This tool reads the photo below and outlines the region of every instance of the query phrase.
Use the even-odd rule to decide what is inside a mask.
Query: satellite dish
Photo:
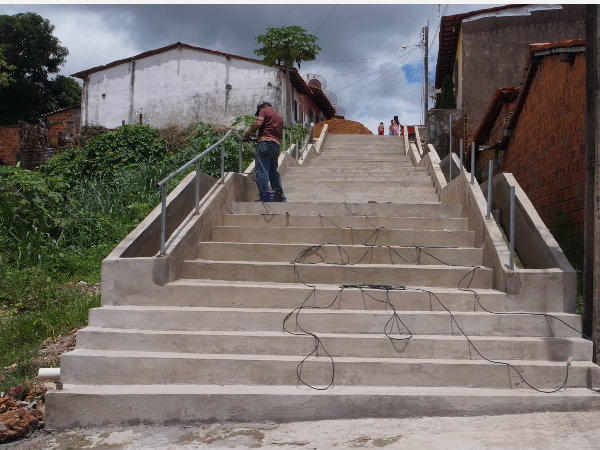
[[[337,105],[335,108],[336,112],[336,115],[341,116],[345,116],[346,114],[346,113],[345,109],[341,106]]]
[[[338,99],[336,94],[332,92],[327,90],[323,90],[324,94],[325,94],[329,101],[332,105],[333,106],[337,105]]]
[[[322,89],[326,89],[327,87],[327,81],[321,76],[317,74],[306,73],[303,77],[309,86],[313,86]]]

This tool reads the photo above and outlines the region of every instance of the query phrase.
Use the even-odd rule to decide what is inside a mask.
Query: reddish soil
[[[335,134],[363,134],[372,135],[373,133],[369,130],[362,124],[358,122],[348,120],[338,119],[333,119],[322,121],[315,125],[314,132],[314,136],[316,137],[320,136],[322,129],[325,124],[328,124],[328,133]]]

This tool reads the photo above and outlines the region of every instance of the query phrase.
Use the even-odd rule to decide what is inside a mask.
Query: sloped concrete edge
[[[463,217],[468,217],[469,229],[476,232],[475,246],[482,246],[484,250],[484,266],[494,269],[494,288],[504,292],[515,299],[510,300],[522,306],[521,311],[558,312],[576,313],[576,273],[570,265],[527,197],[511,174],[503,174],[504,186],[514,185],[518,194],[518,200],[523,206],[519,211],[526,216],[522,221],[530,225],[528,231],[536,236],[535,243],[538,248],[532,250],[542,253],[546,258],[543,269],[535,268],[522,268],[508,269],[509,257],[509,250],[501,231],[494,219],[486,220],[487,207],[486,198],[477,180],[471,185],[469,173],[465,170],[448,183],[445,182],[439,157],[435,151],[430,151],[420,160],[418,167],[428,168],[440,195],[441,204],[463,204]],[[461,167],[457,156],[452,154],[452,163],[457,167]]]
[[[123,251],[135,236],[143,233],[144,225],[152,221],[148,217],[102,262],[101,279],[102,305],[113,305],[126,304],[128,297],[161,293],[167,283],[178,278],[181,272],[183,260],[197,257],[199,240],[209,240],[214,225],[222,225],[223,213],[230,213],[234,202],[251,201],[259,197],[255,183],[245,175],[234,173],[226,173],[224,183],[214,183],[201,200],[198,216],[192,208],[183,220],[180,227],[173,232],[167,243],[167,252],[163,257],[153,256],[129,258],[123,256]],[[190,177],[186,177],[182,183],[190,183]],[[180,188],[179,193],[184,191]]]

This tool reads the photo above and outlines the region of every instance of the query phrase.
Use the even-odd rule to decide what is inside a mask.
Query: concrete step
[[[450,218],[461,218],[462,205],[423,204],[415,203],[360,203],[328,202],[293,202],[279,203],[273,202],[269,203],[255,202],[233,202],[232,212],[236,214],[273,214],[294,215],[319,214],[331,216],[362,216],[367,215],[371,217],[427,217]]]
[[[240,332],[226,331],[164,331],[87,327],[77,332],[77,348],[88,350],[132,351],[139,352],[145,351],[216,354],[273,355],[308,355],[314,350],[315,342],[314,337],[288,334],[280,331],[273,332],[259,331]],[[415,335],[409,340],[400,342],[391,340],[383,334],[352,334],[320,333],[319,338],[329,354],[333,357],[375,358],[444,359],[483,359],[470,345],[464,336]],[[476,336],[470,339],[476,349],[488,358],[496,360],[515,360],[526,359],[565,362],[570,356],[575,361],[589,361],[592,354],[592,342],[579,338],[493,337]]]
[[[227,226],[274,227],[292,227],[357,228],[367,228],[381,227],[389,229],[447,230],[455,230],[468,231],[468,220],[464,218],[408,217],[388,218],[388,217],[342,216],[308,215],[299,216],[293,215],[225,214],[223,218],[223,225]]]
[[[134,329],[183,331],[282,331],[283,320],[291,313],[290,309],[181,307],[159,306],[104,306],[90,310],[89,325],[97,327]],[[580,334],[557,320],[538,315],[525,315],[517,313],[496,314],[458,311],[453,313],[456,322],[452,321],[449,313],[445,311],[400,311],[396,308],[404,324],[413,334],[424,335],[461,335],[457,325],[469,336],[558,337],[580,338]],[[383,310],[362,310],[302,309],[299,320],[303,329],[316,333],[383,334],[386,325],[392,317],[392,312]],[[575,314],[553,313],[557,317],[575,329],[581,330],[581,317]],[[288,322],[290,329],[293,329],[295,317],[291,317]],[[386,299],[384,291],[377,297],[382,301]],[[306,307],[312,307],[312,303],[307,300]]]
[[[303,191],[299,192],[293,192],[286,196],[289,202],[303,202],[312,201],[318,199],[329,202],[344,202],[361,203],[376,202],[380,203],[387,202],[409,202],[428,204],[434,204],[439,203],[439,196],[436,194],[417,194],[390,192],[360,192],[358,193],[346,191],[341,192],[337,191],[332,191],[325,189],[325,190],[314,192]]]
[[[341,386],[325,391],[317,391],[294,383],[289,386],[205,385],[65,385],[63,390],[47,392],[46,415],[46,427],[50,429],[97,426],[121,423],[150,423],[167,425],[175,422],[192,424],[218,422],[255,423],[270,421],[280,423],[295,421],[371,418],[391,418],[437,416],[473,416],[558,411],[586,411],[600,409],[600,395],[590,389],[570,389],[552,394],[544,394],[528,389],[485,389],[454,387],[423,388],[415,387],[369,387]]]
[[[389,187],[411,189],[420,189],[427,188],[433,190],[430,192],[436,193],[433,182],[430,178],[417,179],[413,180],[393,179],[391,178],[382,180],[374,178],[370,180],[363,177],[359,180],[350,177],[338,178],[334,180],[330,179],[324,180],[318,180],[314,179],[309,182],[306,180],[311,177],[298,177],[284,178],[284,186],[286,190],[292,187],[308,188],[313,184],[320,189],[342,188],[354,188],[362,190],[366,188],[377,188],[379,189]]]
[[[368,183],[358,184],[352,187],[352,182],[346,182],[336,185],[335,183],[327,185],[321,185],[321,183],[285,183],[285,189],[286,195],[290,192],[309,195],[320,194],[318,195],[335,194],[348,194],[351,189],[359,189],[360,194],[371,195],[375,194],[399,196],[416,199],[427,198],[440,199],[434,186],[404,186],[392,182],[388,182],[373,186]]]
[[[293,265],[287,262],[223,261],[189,260],[183,262],[181,278],[220,280],[293,283],[298,282],[323,284],[328,283],[340,285],[344,284],[353,285],[359,284],[386,285],[412,285],[457,287],[460,281],[465,278],[461,287],[480,288],[492,288],[493,273],[490,269],[482,268],[474,272],[469,267],[434,265],[424,265],[420,266],[408,265],[370,264],[339,265],[335,264],[299,264]]]
[[[307,247],[317,244],[364,245],[417,246],[432,247],[436,246],[451,247],[474,247],[475,232],[471,231],[381,229],[365,228],[360,229],[312,227],[287,227],[213,226],[211,241],[220,242],[303,244]]]
[[[103,298],[103,306],[164,306],[164,298],[169,298],[169,306],[180,306],[226,308],[281,308],[292,310],[302,304],[313,291],[313,289],[298,283],[246,282],[240,281],[236,282],[219,280],[181,279],[167,284],[161,293],[154,296],[148,295],[129,296],[126,301],[119,300],[114,304]],[[374,300],[387,296],[398,311],[444,311],[443,305],[452,311],[480,311],[482,307],[492,311],[521,311],[524,305],[507,302],[505,293],[489,289],[476,289],[480,299],[478,304],[473,293],[459,290],[455,287],[414,287],[415,289],[384,291],[372,289],[345,289],[340,293],[339,285],[325,284],[315,284],[316,291],[311,297],[311,306],[350,310],[386,310],[386,303]]]
[[[334,174],[328,174],[326,180],[319,174],[306,171],[305,172],[292,174],[283,174],[284,185],[290,182],[299,181],[305,182],[308,181],[315,183],[335,183],[339,181],[354,182],[365,182],[378,183],[395,182],[419,185],[423,184],[427,185],[434,184],[430,176],[421,174],[399,175],[391,173],[385,174],[374,172],[367,173],[359,171]]]
[[[417,249],[413,247],[366,247],[362,245],[344,246],[343,250],[334,245],[327,245],[311,248],[308,252],[305,244],[234,243],[228,242],[200,242],[198,248],[198,256],[199,260],[261,262],[287,262],[296,261],[304,263],[351,264],[397,264],[438,265],[442,262],[447,264],[467,266],[481,266],[483,262],[483,248],[421,248]]]
[[[224,384],[254,385],[293,385],[298,379],[296,368],[306,356],[179,353],[175,352],[141,352],[76,349],[63,355],[61,359],[61,380],[67,384],[97,385],[124,384]],[[341,386],[448,387],[461,387],[506,389],[526,387],[516,370],[532,385],[539,389],[559,389],[565,380],[567,368],[565,362],[512,360],[506,361],[516,367],[510,370],[506,365],[483,360],[445,359],[372,358],[333,357],[334,369],[331,358],[324,354],[319,357],[309,357],[303,364],[301,375],[304,382],[312,386],[325,387],[329,384],[335,371],[335,385]],[[574,361],[568,370],[567,388],[596,387],[600,381],[600,368],[590,361]]]
[[[398,173],[396,174],[417,173],[429,176],[428,170],[426,169],[411,167],[377,167],[373,168],[355,167],[331,167],[309,166],[307,167],[291,167],[286,169],[285,174],[290,174],[307,172],[316,173],[321,173],[325,175],[339,173],[339,172],[346,173],[357,172],[366,173],[371,172],[383,174]]]

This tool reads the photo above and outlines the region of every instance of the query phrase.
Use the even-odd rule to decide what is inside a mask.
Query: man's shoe
[[[283,202],[283,191],[281,190],[275,190],[275,194],[274,199],[275,202]]]

